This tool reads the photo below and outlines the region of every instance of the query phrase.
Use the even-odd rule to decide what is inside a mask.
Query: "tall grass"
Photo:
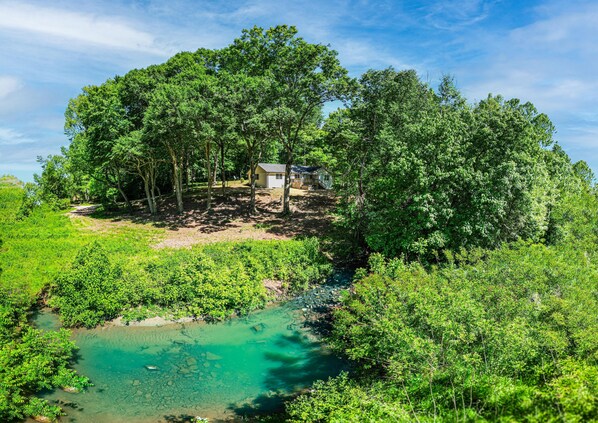
[[[80,249],[94,240],[100,239],[110,255],[118,259],[126,259],[131,260],[138,256],[156,254],[149,247],[150,240],[158,237],[159,230],[151,227],[135,228],[128,226],[116,227],[108,232],[97,232],[79,229],[65,211],[55,211],[43,206],[34,209],[30,216],[23,219],[17,219],[17,213],[22,200],[23,190],[18,186],[0,183],[0,238],[3,242],[0,248],[0,267],[3,271],[0,275],[0,286],[22,288],[33,296],[38,295],[48,284],[52,282],[63,269],[71,263]]]

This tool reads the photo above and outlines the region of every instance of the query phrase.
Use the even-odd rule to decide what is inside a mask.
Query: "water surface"
[[[315,380],[338,374],[343,364],[337,357],[333,356],[309,330],[304,327],[301,308],[305,303],[295,301],[224,322],[216,324],[193,323],[168,325],[161,327],[112,327],[73,331],[73,337],[79,348],[79,358],[74,367],[92,380],[95,386],[83,393],[72,394],[57,390],[46,395],[47,399],[63,406],[67,414],[61,421],[74,422],[183,422],[187,416],[206,416],[213,421],[281,409],[285,396],[309,386]],[[52,329],[51,318],[43,314],[38,317],[46,328]],[[158,370],[148,370],[148,366],[154,366]]]

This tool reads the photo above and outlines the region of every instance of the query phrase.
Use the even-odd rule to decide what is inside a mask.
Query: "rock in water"
[[[210,352],[207,352],[206,355],[206,359],[209,361],[221,360],[222,358],[222,357],[217,355]]]
[[[257,333],[262,332],[264,330],[265,326],[262,322],[251,327],[252,330]]]
[[[155,371],[159,370],[159,367],[154,365],[145,365],[145,368],[150,371]]]

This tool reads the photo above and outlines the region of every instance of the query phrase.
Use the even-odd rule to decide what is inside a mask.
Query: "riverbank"
[[[335,269],[325,283],[313,287],[302,293],[292,295],[281,289],[279,282],[276,289],[269,289],[274,298],[263,307],[266,309],[279,306],[288,302],[294,303],[301,312],[304,318],[311,326],[324,328],[329,322],[320,320],[326,319],[332,307],[339,303],[342,291],[350,286],[354,270],[348,269]],[[167,325],[180,324],[206,321],[200,317],[188,316],[177,318],[171,318],[163,316],[155,316],[139,320],[128,320],[122,315],[98,327],[122,326],[139,327],[159,327]],[[320,325],[316,325],[319,321]]]
[[[124,326],[108,326],[73,331],[73,339],[79,347],[78,359],[73,365],[80,373],[88,375],[95,385],[84,394],[76,395],[57,390],[43,397],[66,410],[67,418],[79,421],[143,423],[153,422],[190,421],[193,416],[209,417],[210,421],[233,421],[258,414],[282,411],[285,400],[303,391],[314,381],[336,375],[346,365],[327,349],[313,323],[316,315],[332,307],[343,289],[350,281],[349,272],[335,272],[328,282],[294,298],[270,304],[265,309],[219,323],[188,322],[175,324],[166,320],[162,326],[143,324]]]

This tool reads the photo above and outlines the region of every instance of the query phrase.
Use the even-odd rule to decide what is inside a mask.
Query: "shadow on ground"
[[[99,211],[92,207],[75,209],[71,214],[118,222],[128,222],[142,224],[148,224],[173,231],[184,229],[191,229],[203,234],[215,234],[230,229],[252,227],[262,230],[275,237],[320,236],[331,229],[331,213],[337,200],[331,191],[308,191],[294,190],[291,199],[291,216],[282,216],[280,212],[282,207],[282,189],[257,189],[256,200],[258,213],[254,216],[249,215],[250,189],[245,186],[229,187],[223,195],[219,189],[214,189],[211,210],[206,212],[206,188],[196,188],[184,194],[184,213],[178,213],[173,196],[164,196],[159,199],[158,206],[160,212],[158,216],[150,216],[144,200],[133,201],[133,210],[129,211],[107,212]]]

